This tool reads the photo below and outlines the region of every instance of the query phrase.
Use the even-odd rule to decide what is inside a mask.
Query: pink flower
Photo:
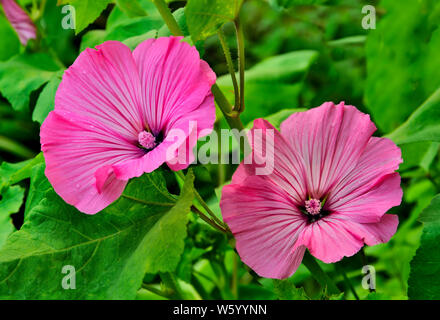
[[[255,160],[247,164],[240,164],[232,179],[232,184],[224,187],[220,204],[223,216],[236,238],[236,247],[243,261],[261,276],[273,278],[287,278],[295,272],[302,260],[306,248],[317,258],[327,263],[339,261],[345,256],[353,256],[364,244],[373,245],[389,241],[397,229],[398,219],[397,215],[385,214],[389,209],[400,204],[402,196],[399,174],[394,172],[402,161],[400,150],[390,139],[371,137],[376,128],[367,115],[362,113],[352,106],[327,102],[321,106],[308,111],[294,114],[282,123],[280,132],[265,120],[257,119],[252,130],[254,150],[250,158],[273,149],[273,170],[266,170],[267,175],[256,175],[256,168],[260,169],[265,165],[258,165]],[[271,131],[275,134],[272,142],[265,135]],[[264,134],[256,135],[257,130],[262,130]],[[263,151],[260,146],[268,146]]]
[[[198,137],[208,134],[212,130],[215,119],[215,105],[210,89],[216,80],[216,76],[205,61],[201,60],[196,49],[181,41],[182,36],[145,40],[132,53],[128,47],[118,41],[108,41],[98,46],[97,50],[86,49],[65,73],[55,98],[55,108],[42,125],[40,136],[46,163],[46,175],[57,193],[68,203],[85,213],[93,214],[103,209],[117,199],[123,191],[128,179],[153,171],[166,162],[172,170],[180,170],[187,167],[194,159],[192,151]],[[183,148],[187,155],[183,159],[180,152]]]
[[[26,45],[29,39],[36,39],[36,28],[34,24],[26,12],[13,0],[0,0],[0,4],[2,5],[4,12],[7,18],[10,22],[12,26],[18,34],[20,41],[23,45]]]

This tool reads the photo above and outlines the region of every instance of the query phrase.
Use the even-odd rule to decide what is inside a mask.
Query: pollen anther
[[[305,201],[305,208],[308,213],[312,215],[316,215],[320,213],[321,209],[321,201],[316,199],[312,199]]]
[[[156,145],[156,139],[152,133],[145,131],[143,131],[139,133],[138,137],[138,141],[141,146],[147,149],[153,149]]]

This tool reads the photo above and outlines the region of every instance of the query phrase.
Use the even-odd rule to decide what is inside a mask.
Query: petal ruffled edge
[[[242,185],[229,185],[224,187],[220,204],[223,217],[233,233],[236,240],[236,248],[242,260],[258,274],[263,277],[281,279],[289,277],[296,271],[302,260],[306,247],[294,247],[299,234],[306,222],[301,213],[295,210],[290,198],[282,189],[277,189],[258,176],[251,176],[246,178]]]
[[[40,133],[42,148],[46,163],[45,174],[56,192],[69,204],[74,206],[83,213],[94,214],[100,211],[119,198],[123,191],[127,182],[116,178],[111,172],[107,172],[105,181],[99,181],[99,192],[96,185],[96,173],[100,167],[106,167],[118,161],[124,161],[137,156],[137,149],[122,139],[118,139],[117,134],[90,119],[85,119],[71,113],[59,111],[52,111],[42,125]]]

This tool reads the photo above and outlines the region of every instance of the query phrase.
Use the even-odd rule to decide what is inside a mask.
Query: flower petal
[[[302,260],[304,248],[293,249],[299,233],[305,224],[305,219],[292,202],[289,195],[282,189],[267,184],[261,176],[250,176],[244,180],[242,185],[231,185],[223,187],[222,198],[220,204],[224,220],[231,229],[236,239],[236,246],[242,260],[261,276],[273,278],[287,278],[295,272]]]
[[[383,138],[372,137],[369,142],[356,167],[332,189],[327,201],[327,207],[334,211],[350,215],[353,220],[360,222],[378,222],[382,216],[386,212],[391,208],[400,204],[402,196],[402,192],[398,175],[388,176],[396,171],[402,161],[400,149],[389,139]]]
[[[40,133],[42,148],[46,162],[46,175],[57,193],[68,203],[75,206],[79,210],[85,213],[92,214],[100,211],[118,198],[126,185],[127,181],[118,179],[109,168],[113,164],[130,160],[142,156],[142,151],[123,137],[121,134],[93,119],[82,117],[74,113],[60,110],[51,112],[43,124]]]
[[[296,204],[302,204],[306,196],[305,182],[302,164],[297,155],[279,132],[268,121],[261,119],[256,119],[252,129],[248,134],[250,143],[253,151],[247,157],[239,166],[233,176],[232,181],[233,184],[238,184],[248,177],[256,175],[260,176],[265,182],[283,189],[288,194],[289,194]]]
[[[332,204],[330,205],[331,211],[336,211],[331,214],[338,217],[338,218],[350,220],[362,223],[372,223],[379,222],[384,214],[393,207],[400,205],[403,194],[401,187],[400,188],[401,179],[399,173],[394,173],[382,177],[368,190],[363,190],[366,192],[345,197],[337,206]]]
[[[34,24],[26,12],[17,4],[15,0],[0,0],[0,3],[7,18],[18,35],[20,41],[23,45],[27,44],[28,40],[36,38],[36,28]]]
[[[376,223],[365,224],[361,224],[361,227],[366,231],[363,235],[364,241],[366,245],[372,246],[380,243],[384,243],[388,242],[395,233],[399,222],[398,215],[386,214],[382,216],[380,221]]]
[[[148,120],[151,130],[156,134],[167,128],[173,128],[175,123],[184,117],[194,120],[201,120],[200,117],[191,117],[192,113],[201,113],[206,116],[212,118],[213,103],[204,104],[205,99],[210,93],[211,86],[215,83],[216,78],[214,73],[204,61],[200,59],[198,51],[187,43],[179,41],[184,37],[165,37],[156,39],[150,39],[143,42],[134,50],[133,55],[139,70],[141,77],[142,94],[144,110],[144,114]],[[203,107],[204,112],[200,112],[199,107]],[[163,131],[164,136],[168,133]]]
[[[147,120],[151,129],[154,134],[161,134],[166,138],[170,132],[180,130],[180,144],[177,148],[179,152],[174,159],[165,159],[172,170],[180,170],[186,168],[194,159],[193,150],[198,138],[208,134],[213,127],[215,120],[215,108],[214,99],[210,90],[216,79],[215,74],[205,61],[201,60],[198,51],[187,43],[180,41],[183,37],[169,37],[165,38],[150,39],[140,44],[135,50],[133,55],[140,71],[145,121]],[[174,148],[170,153],[174,152]]]
[[[333,219],[326,217],[310,224],[304,228],[298,238],[295,248],[303,246],[307,247],[312,255],[317,258],[326,263],[332,263],[341,260],[344,256],[348,257],[353,255],[360,250],[364,243],[360,235],[356,234],[352,229],[353,222],[343,220]]]
[[[388,242],[397,229],[398,223],[397,215],[385,214],[379,222],[363,224],[344,219],[331,215],[306,226],[299,236],[298,240],[295,247],[306,246],[313,256],[327,263],[332,263],[341,260],[344,256],[348,257],[353,255],[358,252],[364,243],[371,246],[376,244]]]
[[[98,46],[96,51],[89,48],[82,52],[73,64],[65,73],[56,94],[55,105],[55,110],[66,110],[87,118],[96,120],[136,143],[140,132],[144,130],[146,123],[142,122],[142,115],[139,74],[130,49],[122,43],[115,41],[108,41]]]
[[[174,150],[175,147],[172,141],[166,140],[157,147],[141,156],[124,162],[120,162],[112,166],[112,168],[117,178],[123,180],[128,180],[128,179],[141,176],[144,173],[149,173],[155,170],[161,166],[169,157],[170,150]]]
[[[181,134],[187,138],[185,140],[181,145],[176,148],[175,156],[171,160],[167,159],[167,164],[172,170],[177,171],[187,168],[195,159],[193,151],[197,143],[197,140],[211,133],[215,122],[215,110],[214,95],[208,94],[205,99],[197,110],[187,114],[182,114],[180,119],[173,124],[173,131],[180,130]]]
[[[301,155],[305,171],[308,195],[317,199],[322,198],[349,172],[355,167],[376,127],[370,120],[369,116],[358,111],[355,107],[342,103],[338,105],[328,102],[319,107],[293,114],[281,124],[281,133],[289,143],[292,149],[297,151]]]

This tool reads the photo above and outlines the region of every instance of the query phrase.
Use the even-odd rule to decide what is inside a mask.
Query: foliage
[[[440,67],[437,55],[440,48],[439,24],[440,4],[434,0],[375,1],[357,0],[206,0],[166,1],[186,41],[195,47],[217,74],[217,85],[231,105],[235,103],[235,88],[229,69],[233,67],[239,83],[240,77],[238,60],[245,61],[244,84],[245,111],[240,115],[243,126],[249,128],[255,119],[263,117],[277,127],[290,115],[319,105],[326,101],[344,101],[371,115],[378,128],[376,135],[389,137],[401,147],[404,162],[400,167],[404,197],[401,205],[390,212],[399,215],[399,229],[390,241],[364,250],[335,264],[316,263],[313,268],[324,270],[320,276],[303,263],[290,279],[276,280],[261,278],[240,261],[231,235],[220,232],[202,219],[207,207],[222,225],[219,203],[222,188],[231,178],[236,166],[228,164],[194,164],[181,175],[164,167],[129,182],[121,198],[100,213],[90,216],[81,213],[58,197],[45,175],[45,164],[39,141],[39,128],[55,105],[55,95],[64,73],[82,51],[108,40],[121,41],[132,49],[146,39],[172,35],[172,29],[156,5],[160,1],[140,0],[30,0],[17,1],[26,10],[38,29],[38,36],[24,46],[0,9],[0,218],[0,299],[311,299],[440,299],[440,285],[436,275],[440,268],[440,251],[436,248],[440,238],[440,164],[439,157],[440,135]],[[371,293],[362,287],[362,265],[374,265],[376,272],[377,293]],[[363,5],[374,5],[377,12],[377,29],[367,30],[362,29]],[[76,268],[76,290],[63,290],[63,267],[71,265]],[[76,13],[75,30],[60,27],[65,15],[61,10],[65,4],[73,5]],[[245,59],[238,54],[236,30],[239,25],[244,34]],[[216,132],[229,126],[218,104]],[[231,53],[232,66],[228,65],[219,41],[219,31]],[[324,278],[330,278],[341,292],[329,294]],[[239,149],[238,143],[233,142],[223,155]]]
[[[440,240],[440,195],[433,198],[431,203],[422,213],[419,218],[420,222],[424,223],[424,227],[421,239],[421,243],[414,258],[411,263],[411,270],[410,277],[408,281],[409,287],[408,294],[411,299],[437,299],[440,293],[440,283],[437,276],[440,267],[438,257],[438,243]]]
[[[368,57],[367,64],[367,69],[369,76],[367,80],[365,97],[367,106],[377,124],[385,133],[394,129],[408,117],[425,99],[435,91],[440,84],[439,63],[437,57],[437,53],[440,46],[440,30],[438,26],[438,19],[440,12],[440,4],[436,0],[410,1],[398,2],[391,0],[384,0],[381,4],[386,11],[376,30],[370,33],[366,47]],[[414,36],[415,32],[419,36]]]
[[[4,298],[36,299],[53,298],[109,298],[132,299],[140,286],[145,273],[168,272],[174,271],[180,259],[183,249],[189,210],[194,197],[192,172],[188,174],[179,199],[168,193],[161,172],[156,172],[132,181],[128,186],[119,200],[100,214],[93,216],[84,215],[58,197],[49,184],[45,183],[46,189],[34,189],[34,192],[44,192],[44,196],[30,211],[22,228],[11,236],[0,251],[0,295]],[[76,270],[78,281],[76,290],[60,290],[63,275],[61,271],[64,265],[78,266]],[[44,180],[44,165],[40,164],[35,174]],[[33,182],[42,184],[37,180]]]

